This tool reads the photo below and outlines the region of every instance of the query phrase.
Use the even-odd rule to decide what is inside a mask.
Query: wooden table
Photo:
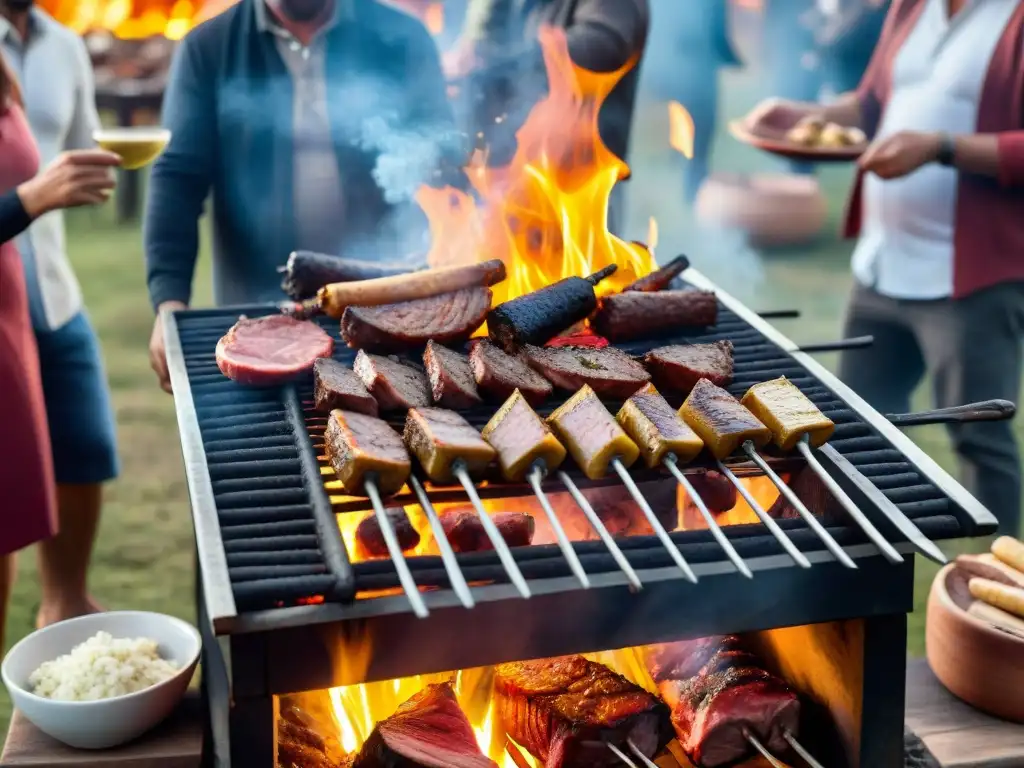
[[[906,724],[925,744],[943,768],[1019,768],[1024,765],[1024,726],[988,716],[958,699],[942,686],[922,658],[908,661],[906,712]]]

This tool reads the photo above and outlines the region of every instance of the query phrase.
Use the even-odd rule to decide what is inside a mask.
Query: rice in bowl
[[[156,641],[144,638],[115,638],[103,631],[74,647],[70,653],[44,663],[29,676],[30,691],[37,696],[58,701],[93,701],[107,699],[140,691],[172,678],[180,670],[175,664],[160,657]]]

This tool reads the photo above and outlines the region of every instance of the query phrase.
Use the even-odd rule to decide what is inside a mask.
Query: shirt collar
[[[0,42],[19,44],[23,45],[36,39],[45,32],[45,12],[34,6],[29,9],[28,26],[28,41],[20,41],[17,31],[6,17],[0,16]]]
[[[278,33],[285,31],[276,20],[271,10],[267,7],[266,0],[254,0],[255,6],[255,14],[257,29],[261,32]],[[342,21],[351,21],[354,17],[354,9],[352,0],[335,0],[335,10],[332,18],[325,24],[324,29],[330,29]]]

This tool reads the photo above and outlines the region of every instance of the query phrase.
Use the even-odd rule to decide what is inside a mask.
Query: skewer
[[[719,470],[734,486],[761,522],[769,531],[798,566],[804,568],[811,568],[811,563],[796,547],[777,523],[763,508],[731,470],[721,461],[717,461],[717,466]]]
[[[748,440],[743,443],[743,450],[747,455],[764,473],[772,482],[809,527],[819,538],[840,563],[851,569],[857,569],[857,565],[840,546],[785,482],[778,475],[760,455],[752,442]]]
[[[627,744],[629,747],[631,752],[648,768],[658,768],[658,766],[639,749],[631,739],[627,739]]]
[[[678,460],[675,454],[670,453],[665,456],[663,463],[669,470],[684,489],[697,507],[712,534],[739,572],[747,578],[753,578],[753,574],[726,536],[710,511],[690,481],[681,470],[678,465]]]
[[[559,478],[582,511],[605,545],[628,581],[632,590],[637,591],[642,590],[642,583],[635,571],[593,508],[572,479],[563,471],[559,471]]]
[[[565,531],[541,486],[542,481],[545,475],[545,466],[543,462],[538,461],[527,475],[527,479],[531,486],[555,533],[558,545],[570,567],[584,589],[589,589],[591,585],[583,567]]]
[[[638,768],[636,765],[628,756],[612,743],[606,742],[609,749],[611,751],[622,761],[631,768]]]
[[[834,498],[839,502],[854,521],[878,548],[886,559],[893,563],[900,563],[905,560],[900,554],[884,537],[863,513],[855,503],[830,475],[814,454],[810,444],[808,434],[804,436],[797,444],[797,448],[807,462],[808,467],[812,469]]]
[[[633,499],[640,508],[657,536],[685,577],[693,583],[697,583],[697,577],[649,505],[620,459],[616,457],[612,459],[611,464],[619,475]]]
[[[503,537],[487,513],[468,473],[465,463],[461,460],[456,460],[452,465],[452,472],[462,485],[478,515],[486,533],[491,541],[512,583],[524,599],[531,597],[531,592]]]
[[[399,580],[416,616],[422,619],[430,615],[406,561],[396,535],[389,520],[378,489],[375,477],[366,477],[364,481],[364,486],[375,512],[376,518],[392,562],[396,570]]]
[[[784,738],[793,750],[812,768],[824,768],[800,743],[788,729],[783,732]]]
[[[775,768],[787,768],[783,764],[770,753],[767,749],[748,729],[744,728],[743,733],[744,738]]]
[[[430,524],[443,563],[453,590],[464,607],[473,608],[475,603],[470,590],[446,535],[442,524],[422,485],[415,476],[410,476],[409,483],[415,494]]]

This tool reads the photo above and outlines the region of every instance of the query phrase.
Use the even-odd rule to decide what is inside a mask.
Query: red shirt
[[[1024,4],[1022,0],[1001,37],[991,60],[978,106],[976,133],[998,135],[1000,174],[996,179],[964,173],[959,175],[955,216],[953,298],[959,298],[1003,282],[1024,281],[1024,105]],[[912,30],[928,0],[893,0],[876,50],[857,92],[860,99],[864,128],[870,136],[875,133],[891,89],[893,64],[904,42]],[[846,237],[858,236],[861,224],[862,172],[858,172],[848,209],[845,230]]]

